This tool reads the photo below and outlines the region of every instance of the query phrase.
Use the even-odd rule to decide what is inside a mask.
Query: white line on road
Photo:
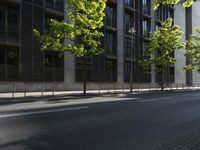
[[[86,109],[90,108],[87,106],[85,106],[83,107],[66,108],[61,109],[47,110],[42,110],[38,111],[26,112],[22,113],[10,114],[4,114],[0,115],[0,118],[16,117],[22,116],[35,115],[39,114],[52,113],[57,112],[68,111],[77,110]]]
[[[159,101],[172,99],[172,97],[166,97],[165,98],[161,98],[153,99],[141,100],[138,102],[148,102]]]

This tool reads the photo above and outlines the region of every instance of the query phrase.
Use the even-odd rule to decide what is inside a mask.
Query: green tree
[[[45,50],[50,49],[54,51],[60,52],[62,53],[67,51],[79,57],[83,57],[84,61],[84,66],[86,66],[86,57],[100,54],[103,50],[99,48],[101,44],[99,40],[104,34],[100,31],[103,26],[103,20],[105,15],[104,10],[106,7],[106,0],[67,0],[67,9],[69,10],[68,19],[70,21],[58,21],[54,19],[50,19],[50,27],[47,33],[42,34],[34,28],[34,32],[35,35],[39,40],[41,44],[41,50]],[[84,96],[86,93],[86,69],[84,69]],[[72,42],[65,43],[64,40],[66,39]]]
[[[196,29],[197,34],[193,35],[190,36],[186,43],[186,50],[185,55],[187,59],[188,65],[185,66],[184,69],[189,70],[195,70],[199,72],[200,72],[200,26],[198,26],[194,29]]]
[[[159,5],[163,4],[164,5],[172,4],[176,4],[182,0],[154,0],[154,5],[153,5],[155,10],[156,9],[160,6]],[[185,2],[183,4],[184,7],[190,7],[192,5],[193,1],[194,0],[185,0]]]
[[[163,91],[164,87],[164,68],[168,65],[176,62],[176,60],[173,55],[174,51],[184,47],[185,43],[181,42],[181,38],[183,34],[184,33],[180,31],[180,27],[176,25],[173,25],[173,20],[170,18],[168,18],[165,22],[161,23],[161,27],[158,28],[158,30],[150,33],[150,38],[148,42],[146,43],[145,44],[145,48],[147,57],[148,58],[144,60],[144,64],[148,66],[154,64],[155,64],[155,70],[156,72],[161,74],[161,88]]]

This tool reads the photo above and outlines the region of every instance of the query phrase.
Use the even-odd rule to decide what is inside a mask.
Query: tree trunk
[[[162,65],[161,78],[161,91],[165,90],[164,89],[164,65]]]
[[[83,82],[83,95],[86,96],[86,92],[87,80],[87,73],[86,62],[86,58],[84,55],[84,69],[83,67],[84,71],[83,79],[84,77]]]

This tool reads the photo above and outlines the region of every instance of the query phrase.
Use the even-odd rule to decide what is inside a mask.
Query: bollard
[[[99,87],[99,96],[101,94],[100,87],[100,83],[98,87]]]
[[[44,94],[44,90],[43,87],[44,89],[43,85],[44,83],[42,81],[42,90],[41,94],[43,98]]]
[[[16,88],[15,90],[16,86],[14,82],[13,87],[12,98],[15,98],[15,92]]]
[[[15,96],[15,82],[13,86],[12,98],[16,97]]]
[[[24,97],[26,97],[26,84],[24,82]]]
[[[54,97],[54,86],[53,84],[52,90],[52,94]]]

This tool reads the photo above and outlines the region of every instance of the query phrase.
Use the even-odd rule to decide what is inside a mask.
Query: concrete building
[[[39,44],[33,35],[32,30],[35,28],[43,32],[48,29],[48,22],[49,18],[55,18],[59,20],[67,19],[67,13],[64,0],[1,0],[0,3],[0,91],[21,91],[25,90],[29,91],[52,90],[81,90],[83,77],[83,64],[82,59],[66,52],[62,58],[56,52],[41,52]],[[188,10],[184,10],[181,5],[171,6],[161,6],[155,13],[152,9],[152,0],[108,0],[107,4],[104,30],[105,37],[102,40],[102,46],[105,50],[103,54],[87,59],[87,71],[88,89],[97,89],[120,88],[129,87],[131,61],[133,64],[133,87],[144,87],[155,86],[161,76],[153,71],[153,66],[148,68],[142,66],[139,61],[145,58],[143,43],[148,40],[149,32],[155,30],[167,17],[175,18],[175,23],[181,25],[182,31],[190,32],[191,26],[186,20]],[[188,72],[186,77],[186,73],[182,68],[185,64],[184,49],[174,54],[178,60],[177,63],[166,68],[165,81],[171,83],[185,84],[191,82],[196,83],[199,74]],[[131,36],[128,31],[130,27],[134,27],[136,31],[133,40],[133,48],[131,45]],[[198,20],[195,15],[192,21],[192,25],[198,24]],[[199,2],[195,2],[192,9],[198,10]],[[133,53],[133,60],[130,59],[131,50]],[[183,40],[187,37],[185,35]]]
[[[175,13],[174,22],[180,26],[182,31],[184,32],[183,41],[184,41],[189,38],[190,35],[196,33],[195,28],[195,27],[200,25],[200,14],[199,10],[200,6],[200,2],[199,0],[195,0],[193,5],[189,8],[184,8],[182,7],[182,3],[180,3],[177,5],[175,5]],[[176,52],[175,56],[177,60],[177,62],[175,65],[175,83],[178,84],[184,84],[198,86],[200,83],[200,74],[196,71],[185,71],[182,69],[188,62],[186,62],[186,59],[184,55],[185,51],[185,49],[183,49],[181,50]]]

